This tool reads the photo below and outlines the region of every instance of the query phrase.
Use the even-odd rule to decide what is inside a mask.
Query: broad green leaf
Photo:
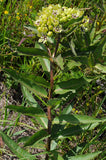
[[[22,85],[29,89],[32,93],[37,94],[43,97],[47,97],[47,93],[45,89],[43,87],[39,86],[33,82],[30,82],[32,81],[23,77],[18,73],[14,70],[8,69],[4,69],[2,70],[8,73],[8,74],[18,82],[22,84],[20,85]]]
[[[46,88],[50,88],[50,86],[49,82],[46,81],[43,77],[37,76],[35,77],[34,75],[35,79],[34,77],[34,82],[38,85],[42,86]],[[47,60],[46,58],[45,60]]]
[[[100,151],[96,152],[90,153],[84,155],[80,155],[68,157],[67,156],[66,160],[94,160],[94,158],[95,158],[102,152]]]
[[[45,71],[46,72],[50,72],[50,60],[45,58],[39,57],[39,60],[42,66],[44,72]],[[45,44],[39,43],[35,42],[37,43],[35,43],[35,48],[41,49],[47,52],[47,50],[44,45]]]
[[[37,117],[36,115],[36,119],[39,123],[39,124],[43,126],[44,129],[45,127],[45,130],[48,126],[48,118],[44,117]]]
[[[53,98],[53,99],[48,100],[47,104],[53,107],[55,107],[61,103],[61,99],[57,98]]]
[[[53,124],[51,134],[51,139],[53,140],[57,140],[58,136],[59,138],[59,133],[64,130],[65,126],[64,124],[57,124]],[[54,121],[52,122],[54,123]]]
[[[17,143],[25,143],[27,140],[28,142],[29,136],[25,136],[17,139]]]
[[[47,130],[43,129],[44,130],[41,130],[37,132],[28,139],[28,141],[24,144],[24,148],[26,146],[34,145],[33,144],[42,139],[47,137],[48,135]]]
[[[106,34],[100,41],[98,45],[93,52],[93,53],[95,57],[95,59],[97,59],[101,57],[105,51],[106,45]]]
[[[69,105],[67,107],[63,109],[62,114],[70,114],[71,110],[72,112],[72,107],[73,106]]]
[[[41,106],[37,103],[37,101],[34,99],[31,93],[28,90],[26,87],[23,86],[22,88],[22,91],[24,95],[29,106],[31,106],[31,107],[35,107],[35,108],[38,107],[38,108],[41,108]],[[43,128],[47,128],[48,125],[48,119],[46,117],[36,117],[36,119],[38,122],[41,125],[43,126]],[[43,111],[43,110],[42,110]],[[44,113],[45,113],[45,112]],[[45,114],[46,115],[46,114]]]
[[[94,58],[92,53],[90,53],[88,59],[88,63],[90,68],[92,68],[94,65]]]
[[[70,114],[71,115],[68,114],[66,115],[62,115],[58,117],[54,118],[53,123],[53,124],[57,124],[61,123],[62,124],[66,124],[68,122],[72,124],[86,124],[97,123],[101,122],[106,121],[106,118],[103,119],[105,120],[101,119],[94,118],[90,116],[84,115]]]
[[[79,69],[75,71],[73,70],[71,70],[71,77],[75,79],[78,79],[84,76],[84,73],[80,70]],[[86,81],[85,77],[84,78]]]
[[[94,123],[92,124],[86,124],[82,125],[72,126],[62,130],[56,134],[59,136],[57,137],[64,138],[72,136],[78,135],[86,131],[91,130],[98,126],[100,124],[98,123]]]
[[[56,160],[64,160],[60,154],[58,154],[58,159]]]
[[[49,60],[45,58],[39,57],[39,60],[42,66],[43,70],[43,71],[48,72],[50,72],[50,61]]]
[[[46,88],[50,88],[50,86],[49,82],[46,81],[43,77],[37,76],[34,78],[34,82],[37,84]],[[46,58],[45,60],[47,60]]]
[[[20,159],[22,158],[24,160],[33,160],[37,159],[34,157],[29,153],[25,150],[18,146],[16,142],[15,142],[11,139],[10,138],[10,137],[6,135],[6,134],[1,131],[0,130],[0,135],[1,135],[4,142],[15,155]]]
[[[51,160],[64,160],[62,157],[57,151],[53,150],[52,153],[52,155]]]
[[[92,25],[92,27],[90,33],[90,38],[92,44],[95,34],[96,30],[96,24],[97,22],[96,19]]]
[[[59,139],[63,138],[62,139],[73,136],[80,135],[80,134],[86,132],[84,131],[89,131],[93,129],[99,125],[99,123],[95,123],[91,124],[87,124],[77,125],[72,125],[68,126],[68,127],[67,129],[65,125],[55,124],[54,125],[52,129],[52,139],[54,139],[61,138]]]
[[[87,81],[85,79],[81,78],[77,79],[73,79],[66,81],[61,82],[56,85],[56,88],[54,92],[57,94],[63,94],[68,92],[70,91],[74,92],[72,91],[76,92],[74,91],[85,85],[86,83],[87,85]]]
[[[57,143],[55,140],[52,140],[51,143],[51,151],[56,149]]]
[[[44,112],[41,108],[29,107],[17,106],[13,105],[9,105],[5,107],[12,110],[13,110],[17,112],[19,112],[26,115],[30,116],[39,117],[46,117],[45,113]]]
[[[99,70],[100,72],[105,73],[106,73],[106,66],[102,65],[98,63],[98,64],[95,65],[95,68]]]
[[[71,61],[68,61],[67,65],[69,69],[71,69],[78,66],[78,67],[82,65],[81,64],[78,60],[77,62],[73,60],[69,60]]]
[[[38,31],[35,26],[31,26],[27,25],[29,26],[24,26],[24,28],[25,28],[32,31],[37,34],[38,34]]]
[[[45,51],[41,49],[35,48],[21,47],[17,47],[17,50],[24,55],[29,56],[34,56],[43,57],[49,59],[48,53]]]
[[[102,25],[99,31],[96,31],[96,34],[100,34],[102,32],[106,29],[106,25],[103,26]]]
[[[106,4],[105,0],[103,0],[103,7],[105,14],[106,12]]]
[[[24,78],[29,80],[38,85],[46,88],[50,88],[50,83],[46,81],[43,77],[39,76],[32,75],[22,74],[21,73],[22,78],[23,76]]]
[[[71,40],[70,45],[72,52],[74,56],[77,56],[77,54],[75,50],[75,45],[72,39]]]
[[[55,91],[54,89],[55,94],[64,94],[70,92],[75,93],[77,91],[74,89],[65,89],[61,88],[58,86],[57,85]]]
[[[57,44],[56,43],[55,39],[52,37],[47,37],[47,41],[53,45]]]
[[[35,107],[42,108],[40,106],[34,98],[31,93],[30,93],[26,87],[22,86],[22,92],[26,100],[26,102],[27,102],[29,106],[33,107],[37,108]]]
[[[45,52],[49,52],[48,51],[44,44],[42,43],[35,42],[35,48],[41,49],[45,51]]]
[[[45,145],[45,143],[43,139],[39,141],[38,141],[35,143],[33,145],[34,148],[37,148],[41,150],[42,149],[45,151],[46,150]]]
[[[87,65],[88,63],[88,57],[86,56],[76,56],[78,57],[73,56],[75,57],[70,57],[66,58],[69,62],[73,60],[74,61],[77,63],[79,64],[77,65],[84,64],[82,65]],[[73,63],[73,62],[72,61],[72,63]],[[70,65],[69,64],[69,66],[70,66]]]
[[[95,36],[95,38],[92,43],[91,46],[93,46],[97,44],[99,44],[97,43],[101,41],[99,40],[103,37],[99,34]]]
[[[58,55],[55,59],[54,57],[54,60],[59,67],[60,68],[63,70],[64,68],[64,64],[63,59],[61,55],[62,54]]]

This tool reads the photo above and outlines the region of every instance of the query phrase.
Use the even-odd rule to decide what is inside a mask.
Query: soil
[[[16,105],[20,106],[23,98],[21,93],[20,86],[18,86],[18,90],[10,88],[9,90],[4,84],[3,81],[4,80],[0,74],[1,78],[0,76],[0,120],[5,120],[11,121],[12,122],[16,122],[16,119],[19,115],[20,114],[13,111],[11,111],[8,109],[6,110],[5,106],[10,105]],[[38,129],[34,124],[34,123],[31,122],[30,117],[24,115],[20,115],[19,122],[21,123],[20,125],[16,125],[15,127],[9,124],[11,123],[8,122],[4,123],[1,121],[0,124],[0,130],[9,135],[11,138],[12,139],[17,142],[18,139],[24,136],[30,136],[34,134]],[[16,160],[18,159],[10,150],[7,145],[3,142],[2,137],[0,137],[0,160]],[[42,152],[44,150],[33,148],[31,150],[31,146],[30,149],[31,154],[34,154]],[[37,157],[38,159],[43,160],[45,156],[41,155]],[[33,128],[35,129],[30,129],[23,124],[26,124]],[[17,132],[22,131],[23,129],[23,132],[17,135],[13,135]],[[21,145],[23,144],[18,144]]]

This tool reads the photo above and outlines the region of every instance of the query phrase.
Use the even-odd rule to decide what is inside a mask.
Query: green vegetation
[[[0,0],[0,72],[1,78],[0,82],[8,89],[14,88],[20,96],[18,102],[9,104],[8,101],[10,93],[7,96],[0,110],[1,119],[0,120],[0,153],[1,159],[5,153],[11,157],[15,156],[20,159],[27,160],[43,159],[48,160],[92,160],[90,159],[103,160],[106,158],[104,148],[106,143],[105,138],[106,120],[105,116],[106,88],[105,84],[106,76],[106,25],[106,5],[104,0],[91,0],[93,1],[77,0],[72,1],[66,0],[51,0],[42,1],[40,0],[15,0],[8,1],[4,0]],[[5,94],[5,90],[0,93],[0,104]],[[21,122],[23,115],[31,120],[27,121]],[[12,111],[15,115],[15,117],[8,118]],[[8,146],[11,152],[6,153],[8,149],[6,146]],[[26,131],[32,134],[25,135]],[[30,152],[32,148],[35,152]],[[19,127],[23,127],[18,130]]]

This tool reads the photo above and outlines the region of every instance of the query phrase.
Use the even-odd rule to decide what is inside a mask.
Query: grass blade
[[[66,160],[92,160],[98,156],[101,152],[102,151],[97,151],[99,152],[89,153],[84,155],[80,155],[68,157],[68,159]]]

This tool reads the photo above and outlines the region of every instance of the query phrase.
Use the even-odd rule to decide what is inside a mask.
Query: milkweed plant
[[[29,107],[10,105],[6,106],[6,108],[16,111],[29,116],[33,118],[33,122],[35,119],[40,125],[39,131],[38,128],[35,133],[23,142],[24,144],[23,148],[22,148],[2,131],[0,133],[2,137],[5,142],[16,156],[21,159],[28,160],[37,159],[38,154],[31,155],[30,153],[25,150],[25,147],[32,146],[38,146],[42,144],[43,150],[41,154],[43,155],[42,159],[48,160],[49,159],[53,160],[74,159],[80,159],[84,160],[87,159],[91,160],[98,156],[102,152],[100,151],[91,153],[87,153],[87,149],[88,145],[80,145],[80,149],[77,148],[73,150],[73,146],[69,146],[68,149],[69,153],[65,152],[63,146],[63,151],[60,144],[67,138],[67,141],[70,141],[72,136],[81,135],[85,136],[83,139],[87,138],[86,137],[86,133],[92,130],[100,124],[104,119],[99,119],[91,116],[80,114],[80,112],[72,112],[72,104],[70,104],[70,99],[75,97],[77,93],[81,91],[91,80],[87,80],[87,76],[83,74],[79,77],[72,77],[70,75],[64,79],[61,78],[61,74],[67,72],[67,75],[73,67],[81,67],[81,65],[85,65],[86,62],[82,61],[75,61],[78,55],[72,53],[75,52],[75,43],[73,46],[73,33],[77,32],[77,30],[83,31],[85,33],[89,31],[89,17],[85,13],[85,9],[71,8],[59,5],[50,4],[46,7],[43,7],[41,11],[38,12],[33,22],[33,26],[25,26],[25,28],[31,30],[36,36],[35,48],[24,47],[18,46],[16,53],[21,56],[30,56],[37,57],[41,64],[42,68],[44,74],[39,76],[29,75],[17,72],[11,69],[2,69],[6,72],[21,84],[23,94],[26,98]],[[40,101],[40,103],[37,102]]]

